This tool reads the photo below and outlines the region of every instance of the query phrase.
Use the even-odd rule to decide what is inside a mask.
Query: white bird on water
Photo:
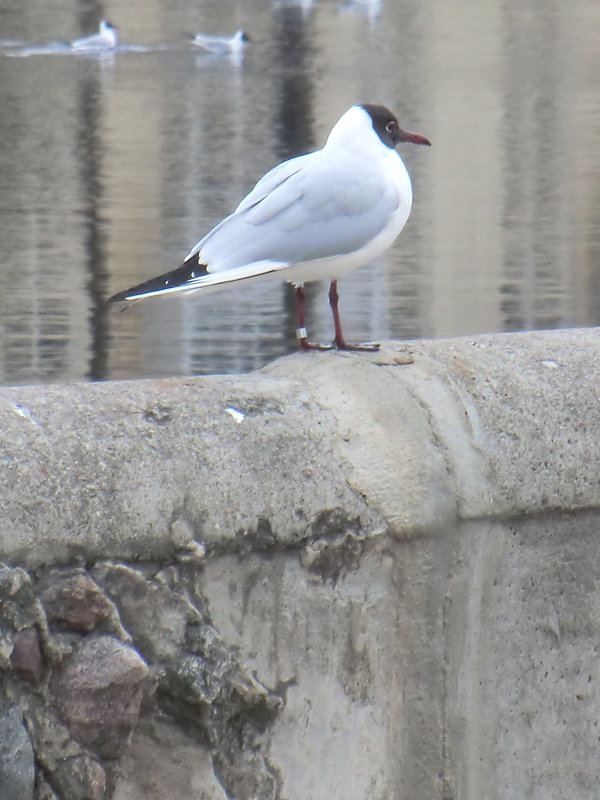
[[[100,24],[98,33],[72,41],[70,44],[70,49],[79,51],[86,50],[108,50],[116,48],[118,43],[118,29],[106,20],[102,20]]]
[[[278,279],[288,281],[296,287],[297,337],[301,348],[311,349],[377,350],[378,344],[353,345],[345,342],[338,307],[337,279],[342,275],[371,261],[385,251],[401,232],[409,216],[412,203],[412,188],[409,173],[394,147],[401,142],[430,145],[426,137],[401,130],[394,114],[383,105],[353,105],[336,123],[322,149],[285,161],[268,172],[230,215],[218,224],[192,248],[179,268],[114,295],[108,302],[132,301],[153,296],[211,290],[245,280]],[[329,299],[334,319],[335,337],[332,346],[309,343],[304,318],[304,282],[330,279]]]
[[[201,33],[196,33],[192,40],[193,44],[209,52],[221,55],[232,55],[239,54],[243,51],[245,44],[251,40],[244,30],[238,30],[232,37],[212,36]]]

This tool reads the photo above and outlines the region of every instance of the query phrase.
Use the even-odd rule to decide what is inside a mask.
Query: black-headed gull
[[[118,43],[118,29],[106,20],[102,20],[100,24],[98,33],[72,41],[69,46],[73,50],[107,50],[116,48]]]
[[[211,290],[236,282],[254,279],[282,279],[296,286],[297,337],[303,349],[378,349],[379,345],[351,345],[344,340],[338,308],[337,278],[349,271],[368,263],[385,251],[401,232],[409,216],[412,203],[412,188],[409,174],[395,147],[401,142],[430,145],[425,137],[403,131],[393,113],[382,105],[365,104],[352,106],[335,124],[323,148],[312,153],[287,160],[269,171],[240,203],[234,212],[223,220],[193,247],[179,268],[114,295],[109,302],[130,301],[153,296]],[[304,320],[304,282],[330,279],[329,299],[334,318],[335,336],[333,346],[309,343]]]
[[[245,44],[251,40],[244,30],[238,30],[232,37],[212,36],[201,33],[196,33],[192,40],[193,44],[209,52],[221,55],[232,55],[239,54],[243,51]]]

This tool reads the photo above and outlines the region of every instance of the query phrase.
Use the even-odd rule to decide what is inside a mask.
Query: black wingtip
[[[121,302],[127,300],[128,297],[132,292],[131,288],[130,290],[120,291],[122,292],[117,293],[106,300],[106,303],[116,303]]]
[[[148,294],[155,294],[181,286],[207,273],[206,266],[198,263],[198,255],[194,254],[178,268],[151,279],[111,296],[106,303],[116,303],[134,299],[139,299]]]

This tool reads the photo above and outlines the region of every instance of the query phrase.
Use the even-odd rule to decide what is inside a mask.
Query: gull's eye
[[[394,120],[390,120],[386,125],[386,130],[389,134],[393,134],[397,129],[397,125],[395,121]]]

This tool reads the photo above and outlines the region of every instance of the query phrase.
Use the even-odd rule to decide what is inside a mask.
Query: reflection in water
[[[380,18],[382,4],[381,0],[345,0],[340,8],[340,13],[364,15],[370,26],[375,25]]]
[[[404,124],[432,138],[431,152],[402,149],[416,192],[412,216],[396,245],[379,262],[350,274],[341,286],[342,312],[348,337],[356,332],[371,338],[428,336],[600,323],[600,237],[597,164],[600,160],[600,101],[596,85],[600,58],[594,33],[600,20],[600,5],[536,3],[533,8],[511,0],[489,5],[436,7],[432,0],[401,5],[390,0],[252,1],[232,5],[206,0],[202,25],[218,32],[246,28],[253,36],[241,62],[201,57],[181,34],[200,27],[196,8],[170,0],[113,0],[109,10],[125,41],[140,43],[115,53],[111,62],[65,54],[14,57],[14,42],[26,47],[46,38],[69,40],[95,29],[102,14],[96,3],[48,5],[34,0],[28,4],[13,4],[3,13],[0,136],[0,379],[2,383],[249,370],[294,349],[293,290],[278,283],[235,288],[200,299],[140,303],[124,315],[105,307],[103,297],[177,265],[198,239],[234,207],[260,176],[282,159],[320,147],[332,124],[351,103],[367,100],[384,102],[397,110]],[[309,285],[311,336],[326,341],[332,334],[325,285]]]
[[[280,82],[278,89],[276,127],[278,138],[277,155],[281,161],[315,149],[314,130],[314,81],[313,66],[315,55],[314,49],[308,28],[308,20],[299,7],[281,7],[274,16],[274,39],[277,45],[276,73]]]
[[[556,327],[560,325],[569,296],[569,265],[568,231],[563,228],[568,223],[571,180],[568,154],[561,144],[568,142],[568,132],[565,128],[565,108],[569,101],[559,54],[566,45],[556,15],[548,14],[535,20],[520,9],[505,8],[507,45],[515,51],[514,57],[507,61],[504,138],[505,176],[505,199],[504,220],[506,247],[504,274],[506,279],[501,287],[503,326],[506,330]]]
[[[276,152],[281,161],[315,150],[314,123],[314,71],[315,49],[308,29],[312,17],[307,15],[303,7],[284,5],[278,9],[274,17],[274,40],[277,44],[278,103],[275,124],[278,135]],[[290,285],[282,284],[280,289],[286,317],[286,346],[290,351],[296,343],[296,317],[294,293]],[[306,306],[308,318],[312,318],[314,311],[314,288],[311,284],[306,290]]]
[[[100,83],[97,73],[92,73],[82,80],[78,88],[78,100],[79,122],[77,133],[77,154],[80,164],[79,170],[83,192],[81,212],[85,221],[85,242],[86,264],[89,275],[88,292],[90,303],[90,323],[91,335],[89,368],[86,376],[92,380],[100,380],[107,377],[107,327],[105,250],[104,245],[103,223],[101,216],[102,183],[100,175],[102,151],[101,132],[101,98]]]
[[[90,2],[78,3],[75,11],[75,15],[77,19],[79,31],[78,35],[73,38],[80,38],[91,34],[97,32],[99,23],[103,17],[103,11],[97,2]]]

